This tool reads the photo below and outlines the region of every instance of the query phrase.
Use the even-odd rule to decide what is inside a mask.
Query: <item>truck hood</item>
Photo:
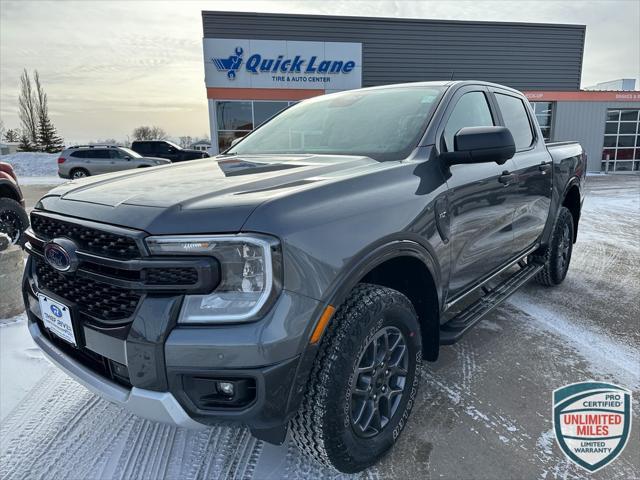
[[[151,233],[202,233],[239,231],[247,218],[256,207],[265,201],[342,177],[356,175],[383,168],[384,164],[367,157],[318,155],[253,155],[240,157],[217,157],[151,168],[126,171],[66,183],[49,192],[41,201],[41,207],[47,210],[87,219],[145,230]]]

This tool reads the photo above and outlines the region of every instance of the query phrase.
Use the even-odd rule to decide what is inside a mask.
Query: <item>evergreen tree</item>
[[[25,152],[29,152],[34,151],[34,147],[33,146],[30,142],[29,137],[24,133],[22,133],[18,147],[18,151]]]
[[[8,129],[4,135],[4,141],[9,142],[18,142],[20,139],[19,131],[15,129]]]
[[[56,130],[45,111],[45,115],[39,116],[38,135],[39,149],[48,153],[53,153],[61,151],[63,148],[63,141],[57,134]]]
[[[47,96],[42,87],[39,78],[38,72],[36,70],[34,74],[34,79],[36,87],[37,112],[38,122],[38,130],[37,135],[39,149],[48,153],[54,153],[63,150],[63,140],[58,136],[55,128],[49,117],[48,112]]]

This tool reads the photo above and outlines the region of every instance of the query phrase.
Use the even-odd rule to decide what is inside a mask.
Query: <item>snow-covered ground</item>
[[[18,181],[23,185],[32,184],[55,185],[67,181],[58,177],[57,160],[59,154],[52,154],[37,152],[20,152],[12,154],[0,156],[0,161],[8,163],[12,165],[18,177]]]
[[[597,177],[589,177],[588,193],[569,275],[560,287],[549,289],[530,283],[491,314],[457,344],[443,348],[437,363],[425,365],[421,373],[422,381],[412,416],[396,447],[381,462],[357,478],[530,479],[582,479],[587,475],[563,456],[554,439],[551,415],[551,391],[569,383],[588,380],[611,381],[634,391],[634,424],[629,442],[623,454],[611,464],[588,478],[639,478],[640,466],[640,415],[640,301],[640,177]],[[343,478],[303,459],[290,442],[278,447],[253,439],[246,429],[222,426],[202,431],[189,431],[142,420],[93,395],[42,359],[29,338],[23,316],[1,326],[0,395],[2,420],[0,428],[0,479],[46,478],[157,479],[254,478],[258,479]]]
[[[28,334],[26,326],[26,315],[22,314],[13,318],[0,320],[0,422],[12,411],[43,376],[54,368],[44,356]]]

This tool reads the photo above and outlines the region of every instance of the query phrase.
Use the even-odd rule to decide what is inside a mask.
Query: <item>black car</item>
[[[337,93],[302,101],[271,119],[216,158],[65,183],[48,193],[34,209],[26,247],[29,253],[23,289],[32,337],[53,362],[93,391],[143,417],[194,429],[229,421],[247,425],[256,437],[275,444],[284,442],[288,431],[296,445],[308,456],[341,472],[357,472],[375,463],[398,439],[416,402],[417,388],[434,388],[423,378],[422,361],[436,361],[442,345],[454,344],[485,315],[532,278],[545,287],[559,285],[567,275],[584,196],[586,158],[580,144],[572,142],[546,144],[528,100],[519,91],[486,82],[454,81],[385,86]],[[496,352],[489,344],[483,354]]]
[[[164,158],[174,162],[179,162],[209,157],[208,153],[192,149],[184,149],[170,141],[162,140],[151,140],[147,141],[134,141],[131,146],[131,149],[143,156]]]

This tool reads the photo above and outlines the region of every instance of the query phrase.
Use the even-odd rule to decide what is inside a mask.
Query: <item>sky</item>
[[[18,81],[23,68],[38,70],[48,96],[51,117],[67,144],[113,138],[122,141],[138,125],[159,125],[175,138],[185,135],[208,136],[208,118],[203,66],[201,10],[212,10],[343,15],[360,15],[388,17],[584,24],[587,28],[582,77],[582,87],[617,78],[635,78],[640,79],[640,0],[578,1],[524,1],[512,0],[490,1],[348,1],[170,1],[15,1],[0,0],[0,118],[6,128],[20,127],[17,112]]]

